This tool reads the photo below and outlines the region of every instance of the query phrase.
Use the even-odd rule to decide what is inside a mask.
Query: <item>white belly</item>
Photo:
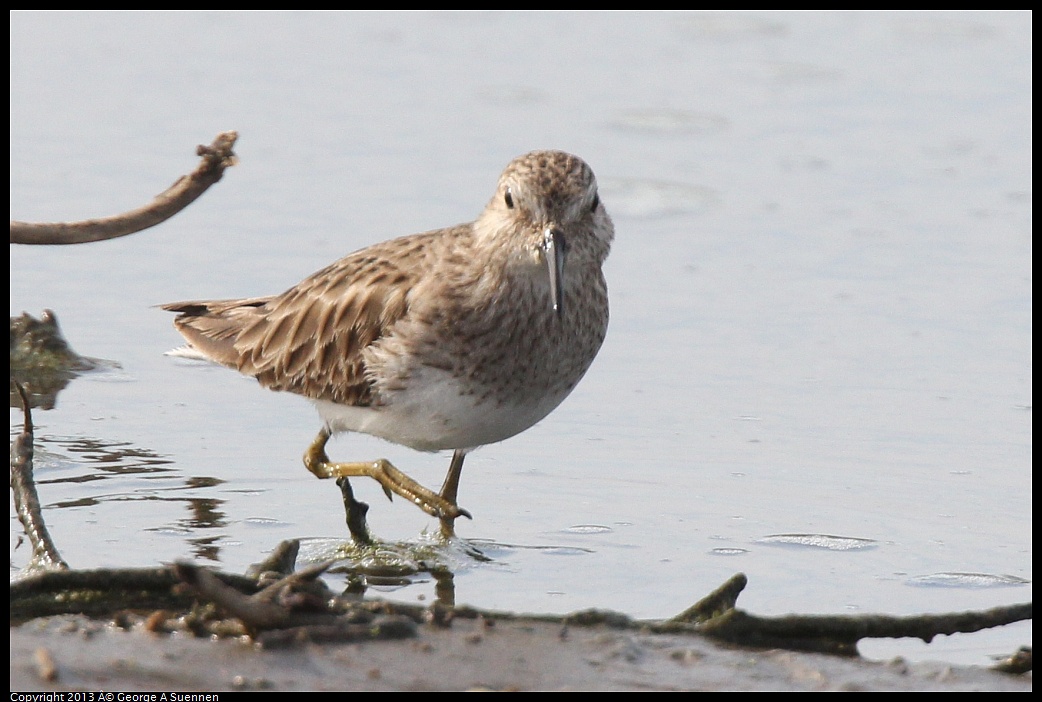
[[[425,368],[409,380],[408,389],[393,393],[386,404],[374,407],[351,407],[323,400],[314,401],[319,413],[333,432],[350,431],[365,433],[422,451],[433,451],[449,449],[468,449],[505,440],[529,428],[545,417],[563,401],[568,393],[547,395],[537,401],[520,404],[502,402],[494,397],[480,397],[475,394],[465,394],[460,385],[449,373],[437,369]]]

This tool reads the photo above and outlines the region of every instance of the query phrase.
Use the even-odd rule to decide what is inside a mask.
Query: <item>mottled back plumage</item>
[[[607,289],[601,270],[613,237],[613,224],[599,201],[594,174],[580,158],[562,152],[542,151],[521,156],[508,165],[489,204],[474,222],[379,243],[344,257],[278,296],[239,300],[178,302],[163,307],[179,314],[174,323],[196,352],[257,379],[264,387],[301,394],[316,401],[330,429],[363,431],[420,449],[467,448],[502,440],[534,424],[563,400],[590,366],[604,338],[608,319]]]

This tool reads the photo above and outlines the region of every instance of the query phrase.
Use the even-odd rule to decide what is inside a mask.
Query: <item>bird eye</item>
[[[596,211],[600,203],[599,194],[595,194],[591,205],[590,212],[592,213]]]
[[[510,209],[514,209],[514,203],[511,191],[509,187],[505,189],[504,199],[506,206]]]

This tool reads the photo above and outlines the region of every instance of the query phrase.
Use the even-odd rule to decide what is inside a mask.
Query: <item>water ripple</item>
[[[763,544],[823,549],[834,551],[852,551],[872,549],[878,547],[878,541],[869,539],[818,534],[778,534],[763,537],[755,542]]]
[[[1018,586],[1028,584],[1032,581],[1015,576],[996,574],[956,572],[943,572],[932,574],[912,577],[907,581],[909,585],[923,587],[971,588],[975,589],[984,588]]]

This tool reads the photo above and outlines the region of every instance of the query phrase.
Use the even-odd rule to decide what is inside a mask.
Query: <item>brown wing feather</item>
[[[408,293],[423,274],[423,259],[403,258],[413,264],[408,270],[398,265],[404,249],[422,248],[432,233],[385,242],[348,256],[317,273],[279,296],[238,300],[180,302],[163,305],[163,309],[180,313],[174,323],[191,345],[212,360],[255,377],[265,387],[349,405],[364,406],[374,403],[373,388],[366,375],[363,350],[387,333],[408,312]]]
[[[250,323],[249,319],[263,313],[259,311],[274,298],[267,297],[238,300],[184,301],[162,305],[162,309],[180,313],[174,322],[177,329],[194,348],[213,361],[232,368],[238,368],[238,353],[235,348],[235,342],[243,327]]]

